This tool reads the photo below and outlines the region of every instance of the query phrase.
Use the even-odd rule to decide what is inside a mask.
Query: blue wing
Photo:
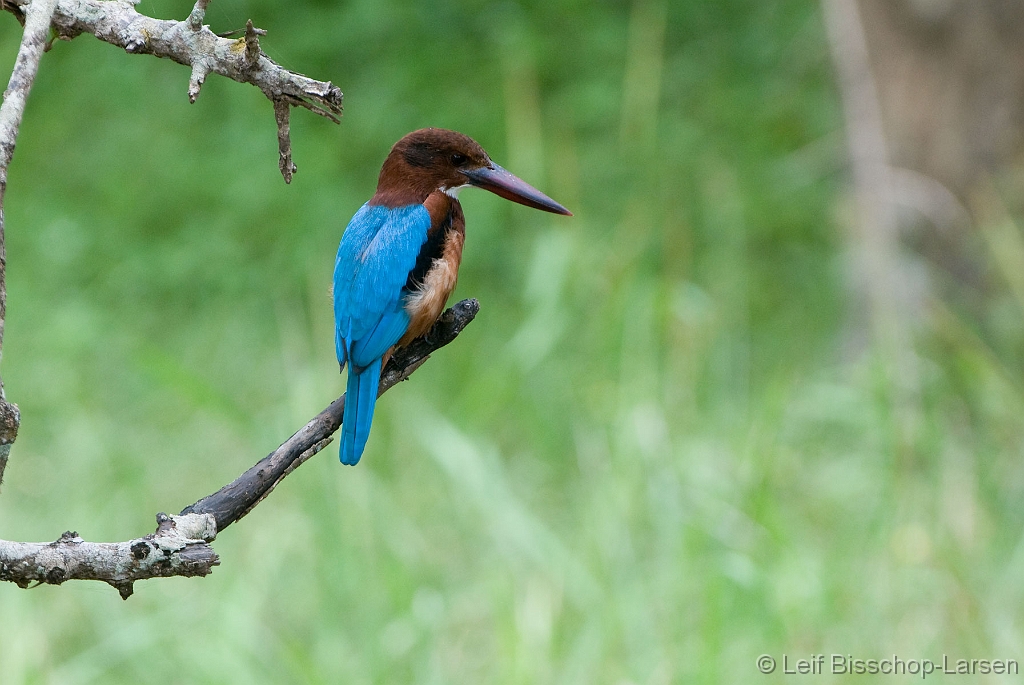
[[[334,303],[336,323],[336,345],[339,364],[354,362],[360,368],[367,366],[376,356],[380,356],[402,336],[401,324],[392,320],[393,315],[401,318],[402,289],[425,241],[430,224],[429,214],[423,205],[414,205],[392,209],[366,204],[358,211],[348,225],[339,246],[334,273]],[[351,359],[352,345],[361,349],[360,359]]]
[[[430,216],[423,204],[391,209],[366,204],[356,213],[346,229],[339,246],[334,273],[334,302],[336,325],[336,349],[338,361],[342,366],[349,365],[349,379],[341,442],[341,460],[352,465],[358,461],[369,433],[379,380],[381,356],[402,337],[409,325],[409,317],[404,308],[404,287],[430,228]]]

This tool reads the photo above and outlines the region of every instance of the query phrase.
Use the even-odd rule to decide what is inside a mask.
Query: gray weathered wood
[[[291,162],[291,147],[286,115],[282,116],[279,108],[302,107],[336,122],[342,111],[343,97],[341,90],[328,81],[319,81],[281,67],[262,51],[259,45],[259,36],[266,33],[248,22],[243,37],[232,39],[219,36],[202,23],[209,0],[200,0],[184,21],[156,19],[136,12],[133,2],[121,0],[57,0],[52,17],[52,25],[58,38],[68,41],[82,34],[90,34],[131,54],[148,54],[173,60],[192,69],[187,94],[191,102],[195,101],[207,76],[212,73],[255,86],[274,104],[280,144],[280,167],[285,181],[290,182],[296,166]],[[22,18],[29,12],[29,0],[4,0],[0,7]]]

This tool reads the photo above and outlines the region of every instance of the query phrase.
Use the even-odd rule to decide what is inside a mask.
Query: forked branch
[[[3,200],[7,176],[25,106],[51,26],[62,40],[88,33],[128,51],[166,57],[192,68],[188,95],[194,102],[208,73],[216,73],[259,87],[274,105],[278,131],[281,172],[288,182],[294,172],[288,128],[290,107],[301,106],[335,121],[341,112],[342,92],[328,82],[319,82],[281,68],[261,51],[258,36],[266,34],[248,22],[242,37],[234,41],[214,34],[202,23],[209,0],[198,0],[186,21],[158,20],[136,13],[132,0],[0,0],[0,10],[11,12],[25,28],[19,53],[0,111],[0,348],[6,304]],[[184,509],[178,517],[158,513],[155,533],[121,543],[89,543],[72,531],[49,543],[23,543],[0,540],[0,579],[26,588],[36,584],[60,584],[70,579],[97,580],[111,584],[127,600],[136,581],[158,577],[208,575],[220,561],[209,544],[222,530],[251,511],[290,473],[328,444],[342,422],[345,396],[333,402],[278,448],[230,484]],[[409,377],[433,352],[452,341],[480,310],[476,300],[464,300],[445,312],[428,334],[395,353],[381,376],[380,394]],[[18,407],[6,402],[0,381],[0,482],[19,423]]]
[[[84,33],[121,48],[132,54],[148,54],[170,59],[192,69],[187,94],[194,103],[208,74],[213,73],[258,87],[274,105],[279,140],[280,168],[285,181],[290,182],[296,169],[291,160],[291,145],[288,130],[288,116],[290,107],[302,107],[338,123],[342,111],[343,93],[330,82],[318,81],[281,67],[262,51],[258,38],[266,33],[248,21],[243,36],[233,39],[219,36],[202,23],[209,0],[199,0],[188,17],[182,21],[156,19],[139,13],[130,0],[56,0],[51,23],[59,39],[70,40]],[[33,0],[2,0],[0,6],[24,22]]]

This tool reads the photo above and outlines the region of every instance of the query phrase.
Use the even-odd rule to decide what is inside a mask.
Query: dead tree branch
[[[116,587],[125,599],[132,595],[134,582],[156,577],[208,575],[220,561],[209,544],[219,532],[251,511],[288,475],[328,444],[341,424],[345,400],[342,395],[274,451],[225,487],[184,509],[179,516],[157,515],[158,528],[154,534],[121,543],[86,543],[75,533],[65,533],[53,543],[19,543],[0,540],[0,581],[10,581],[27,588],[33,583],[58,585],[68,580],[98,580]],[[382,374],[380,389],[381,394],[408,377],[427,360],[431,353],[453,341],[478,313],[480,304],[475,300],[463,300],[445,312],[427,335],[395,353]]]
[[[247,21],[244,37],[234,40],[216,36],[202,23],[209,0],[199,0],[185,22],[157,20],[135,12],[132,0],[0,0],[0,9],[12,12],[25,27],[20,51],[0,112],[0,347],[6,305],[3,200],[7,176],[25,106],[51,26],[63,40],[88,32],[129,52],[155,54],[192,67],[188,97],[194,102],[207,75],[212,72],[258,87],[273,103],[278,129],[281,171],[287,182],[294,173],[288,129],[290,108],[299,105],[335,121],[341,110],[341,92],[330,83],[317,82],[279,67],[259,49],[259,36],[266,34]],[[158,513],[155,533],[122,543],[91,543],[68,531],[52,543],[23,543],[0,540],[0,579],[26,588],[38,584],[60,584],[68,580],[98,580],[112,585],[127,600],[136,581],[159,577],[208,575],[220,561],[210,545],[219,532],[251,511],[289,474],[328,444],[342,422],[345,396],[340,397],[277,449],[227,486],[187,507],[178,517]],[[427,335],[394,354],[381,377],[380,394],[407,378],[436,350],[454,340],[480,309],[476,300],[464,300],[445,312]],[[19,424],[18,407],[5,401],[0,382],[0,480]]]
[[[2,349],[4,326],[6,318],[6,256],[4,206],[9,166],[13,157],[16,143],[28,96],[36,76],[57,0],[35,0],[24,12],[24,28],[23,37],[8,86],[3,95],[3,101],[0,105],[0,353]],[[16,405],[8,403],[0,379],[0,484],[2,482],[11,447],[16,437],[20,423],[20,415]]]
[[[224,488],[184,509],[181,514],[208,513],[215,517],[218,532],[245,515],[273,490],[282,479],[325,445],[327,440],[341,425],[345,399],[343,395],[321,412],[277,449]],[[382,373],[378,396],[405,379],[425,362],[431,353],[453,341],[479,312],[479,303],[474,299],[461,301],[444,312],[427,335],[396,351]]]
[[[317,81],[279,66],[260,49],[259,37],[267,33],[248,22],[243,38],[233,39],[218,36],[202,23],[209,0],[199,0],[185,21],[155,19],[137,12],[131,0],[57,0],[52,18],[52,25],[59,39],[70,40],[84,33],[121,48],[132,54],[149,54],[169,59],[192,69],[187,93],[191,103],[195,101],[207,76],[212,73],[258,87],[274,105],[279,139],[280,167],[285,181],[290,183],[295,167],[291,160],[291,146],[288,128],[288,108],[303,107],[337,123],[342,112],[343,93],[330,82]],[[3,0],[1,7],[23,20],[35,2],[28,0]]]
[[[20,543],[0,540],[0,581],[12,581],[24,589],[36,584],[60,584],[70,579],[100,580],[116,588],[125,600],[132,595],[134,581],[158,577],[208,575],[219,562],[219,558],[208,544],[217,534],[211,515],[175,517],[157,514],[157,532],[141,538],[119,543],[87,543],[74,532],[65,532],[53,543]]]

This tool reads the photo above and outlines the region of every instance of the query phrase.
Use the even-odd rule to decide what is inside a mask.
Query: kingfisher
[[[481,187],[509,200],[544,211],[572,216],[566,208],[492,161],[483,148],[469,136],[451,130],[428,128],[408,133],[393,146],[382,167],[375,195],[352,217],[341,238],[334,271],[333,288],[336,329],[336,353],[341,370],[349,366],[340,447],[340,462],[350,465],[358,464],[369,435],[381,371],[392,351],[425,334],[437,320],[456,284],[465,238],[465,218],[457,196],[465,186]]]

